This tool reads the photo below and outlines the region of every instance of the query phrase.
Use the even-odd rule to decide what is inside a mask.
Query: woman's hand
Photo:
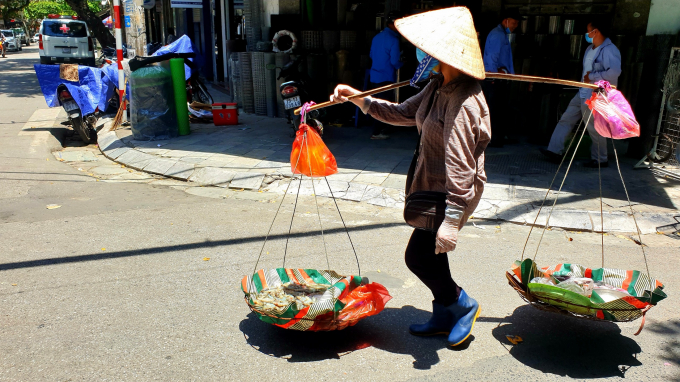
[[[437,232],[436,239],[435,244],[436,242],[435,254],[445,253],[452,251],[456,248],[459,222],[449,218],[445,218],[445,219],[439,228]]]
[[[334,89],[334,94],[330,96],[330,101],[336,103],[343,103],[348,101],[347,97],[361,92],[347,85],[341,84]]]

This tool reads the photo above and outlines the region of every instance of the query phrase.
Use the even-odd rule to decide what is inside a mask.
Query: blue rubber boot
[[[454,323],[448,338],[449,346],[455,347],[464,342],[470,335],[473,329],[475,322],[481,311],[480,307],[476,300],[468,296],[464,290],[461,290],[458,301],[454,304],[446,308],[451,311],[454,316]]]
[[[454,317],[449,308],[440,304],[433,302],[433,313],[431,318],[427,323],[421,324],[414,324],[409,327],[410,333],[417,336],[429,336],[443,334],[447,335],[449,334],[454,323]]]

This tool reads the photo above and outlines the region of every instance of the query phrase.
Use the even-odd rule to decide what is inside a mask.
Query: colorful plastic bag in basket
[[[278,268],[260,270],[252,276],[247,276],[242,279],[241,286],[248,304],[251,308],[262,321],[287,329],[307,331],[340,330],[356,324],[361,319],[380,313],[391,298],[386,288],[378,283],[368,283],[368,279],[357,276],[342,276],[333,271],[309,269],[299,269]],[[301,284],[321,284],[331,286],[314,303],[301,309],[293,302],[280,313],[274,313],[262,311],[254,307],[254,299],[260,292],[270,288],[274,288],[289,282],[293,282]]]
[[[291,169],[294,174],[303,174],[310,177],[325,177],[337,173],[337,163],[334,157],[314,128],[312,128],[306,124],[300,124],[298,131],[296,133],[296,137],[293,143],[290,160],[291,164]]]
[[[521,283],[530,296],[542,302],[579,315],[617,322],[631,321],[643,316],[648,309],[667,297],[663,291],[664,285],[657,280],[649,278],[647,274],[636,270],[622,270],[610,268],[589,268],[576,264],[562,263],[555,266],[540,268],[529,258],[522,261],[516,261],[510,271]],[[621,291],[625,291],[620,298],[608,298],[609,293],[596,288],[589,297],[552,285],[530,282],[536,278],[551,278],[551,276],[559,277],[566,276],[581,278],[590,278],[593,282],[605,284]]]
[[[593,91],[591,99],[584,101],[593,112],[594,126],[597,132],[602,136],[606,138],[621,139],[640,136],[640,127],[633,113],[629,104],[620,91],[611,88],[609,82],[605,81],[598,81],[595,85],[600,86],[601,90]]]

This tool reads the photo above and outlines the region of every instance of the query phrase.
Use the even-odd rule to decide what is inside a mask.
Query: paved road
[[[235,193],[226,199],[201,197],[159,183],[101,182],[54,158],[50,151],[58,146],[66,130],[29,127],[52,123],[55,113],[46,110],[30,65],[37,60],[37,50],[31,47],[0,62],[0,244],[0,380],[15,381],[46,380],[251,380],[266,378],[334,380],[522,380],[584,379],[679,380],[680,372],[680,314],[678,310],[678,242],[660,235],[645,236],[651,271],[667,284],[668,299],[650,312],[643,334],[633,337],[639,322],[619,325],[576,320],[527,308],[505,281],[503,272],[519,254],[528,231],[527,227],[481,221],[462,230],[459,247],[450,257],[455,279],[482,304],[482,315],[467,346],[457,351],[447,350],[444,338],[414,338],[405,331],[409,323],[427,319],[431,296],[406,268],[401,257],[411,231],[401,221],[398,211],[344,201],[339,204],[351,232],[361,263],[362,274],[387,286],[394,297],[384,312],[340,333],[296,333],[268,326],[248,312],[238,288],[240,278],[254,269],[255,259],[280,199],[257,199],[257,193]],[[301,197],[289,249],[288,266],[324,267],[326,263],[312,197]],[[538,258],[539,263],[577,262],[598,265],[600,260],[600,235],[548,230]],[[357,268],[332,203],[320,206],[329,245],[331,268],[349,273]],[[605,236],[607,266],[622,268],[644,268],[639,248],[625,237]],[[280,266],[293,201],[286,199],[274,227],[274,238],[267,246],[261,266]],[[513,347],[504,336],[521,335],[523,343]],[[46,209],[51,203],[62,207]]]

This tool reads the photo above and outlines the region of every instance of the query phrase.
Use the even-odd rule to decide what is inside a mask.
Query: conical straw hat
[[[414,45],[435,58],[479,80],[484,80],[485,74],[483,60],[471,14],[466,7],[453,7],[422,13],[396,20],[395,25],[398,31]]]

